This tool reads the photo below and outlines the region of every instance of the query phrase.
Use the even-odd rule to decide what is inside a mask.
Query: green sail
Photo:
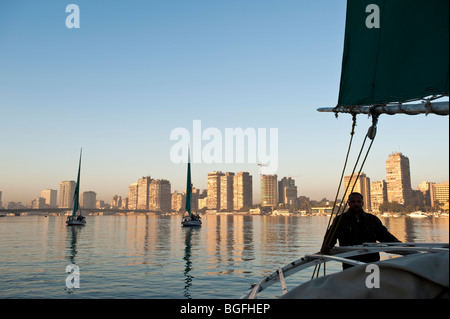
[[[72,216],[75,217],[77,210],[78,212],[79,206],[79,192],[80,180],[80,176],[81,162],[82,150],[80,150],[80,155],[78,172],[76,185],[74,194],[73,205],[73,209]]]
[[[192,188],[191,177],[190,158],[190,152],[189,150],[188,157],[187,176],[186,195],[186,201],[185,208],[189,215],[190,217],[191,215],[191,208]]]
[[[449,95],[449,0],[348,0],[343,59],[338,106],[375,105],[419,99],[432,95]]]

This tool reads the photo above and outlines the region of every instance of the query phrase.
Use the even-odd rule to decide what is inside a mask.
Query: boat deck
[[[386,253],[398,255],[398,258],[408,255],[416,254],[449,253],[449,243],[368,243],[363,245],[344,247],[337,247],[333,249],[330,255],[325,255],[318,253],[305,256],[284,266],[279,268],[269,275],[263,278],[257,283],[251,286],[246,293],[241,296],[241,299],[256,299],[259,293],[276,283],[281,282],[282,295],[287,294],[286,278],[308,268],[315,267],[330,261],[343,262],[356,266],[361,265],[366,265],[366,263],[350,259],[350,257],[373,253]],[[298,283],[301,285],[305,283]]]

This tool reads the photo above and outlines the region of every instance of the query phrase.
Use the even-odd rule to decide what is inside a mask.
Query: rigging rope
[[[353,139],[354,131],[356,124],[356,114],[352,112],[353,119],[351,136],[347,152],[336,195],[329,221],[328,222],[326,236],[322,245],[328,246],[331,242],[332,237],[333,238],[338,227],[341,219],[338,219],[335,226],[332,231],[331,228],[336,218],[344,212],[348,202],[344,200],[354,175],[354,173],[359,161],[366,142],[368,137],[371,141],[357,175],[353,183],[353,185],[349,193],[350,195],[353,191],[359,178],[369,153],[376,135],[376,128],[379,115],[374,113],[373,111],[378,105],[371,106],[372,123],[367,132],[351,174],[350,181],[345,190],[338,209],[335,213],[336,203],[341,186],[351,147]],[[313,279],[317,269],[317,277],[319,276],[320,264],[314,268],[312,277]],[[325,262],[324,264],[324,276],[325,274]],[[335,214],[335,218],[333,220],[333,214]],[[342,208],[343,202],[344,206]]]

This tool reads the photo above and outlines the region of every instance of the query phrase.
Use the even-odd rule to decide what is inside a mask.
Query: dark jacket
[[[330,229],[325,236],[330,248],[334,247],[338,239],[340,246],[345,246],[360,245],[367,242],[399,242],[399,240],[387,230],[378,217],[368,213],[356,213],[350,210],[349,210],[336,218],[333,223]],[[378,253],[374,253],[351,258],[352,259],[367,262],[372,262],[379,261],[380,257]],[[334,234],[332,238],[328,240],[328,233],[332,234]],[[337,227],[336,231],[333,231]]]

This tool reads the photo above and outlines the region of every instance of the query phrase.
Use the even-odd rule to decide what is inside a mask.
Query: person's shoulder
[[[375,215],[370,213],[364,212],[364,213],[366,217],[367,218],[373,220],[375,220],[381,222],[381,220]]]

